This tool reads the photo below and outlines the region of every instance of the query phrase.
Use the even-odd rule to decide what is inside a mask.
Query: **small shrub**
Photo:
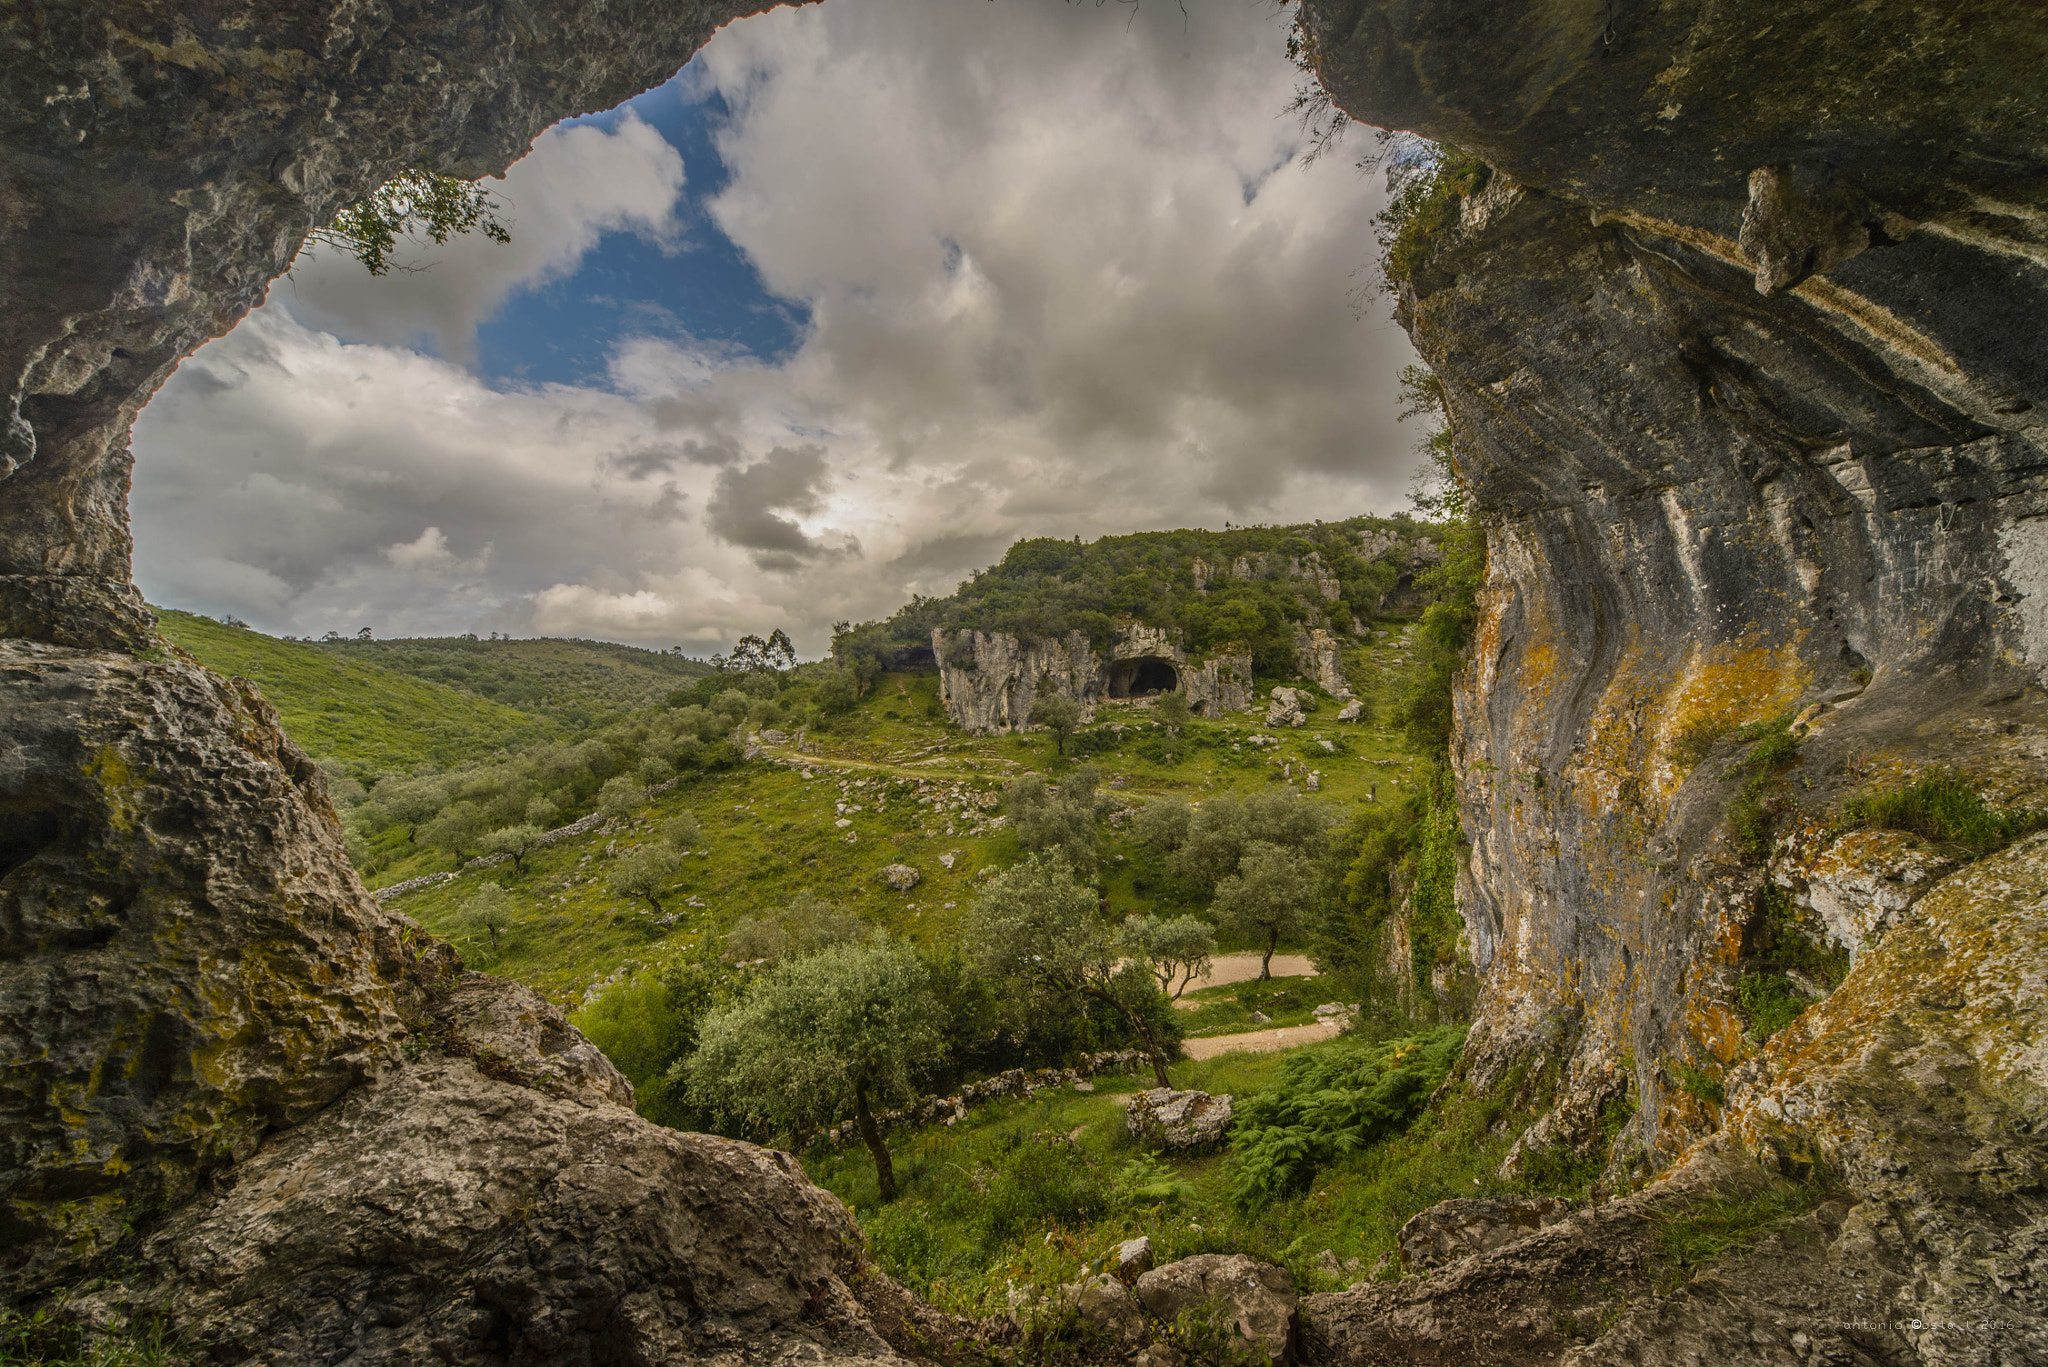
[[[1748,973],[1739,981],[1736,995],[1737,1005],[1751,1023],[1744,1037],[1754,1046],[1759,1046],[1800,1016],[1806,1010],[1807,1002],[1782,975],[1764,973]]]
[[[1720,1078],[1682,1059],[1674,1057],[1667,1061],[1667,1069],[1680,1090],[1713,1107],[1719,1108],[1725,1104],[1725,1088]]]
[[[1753,747],[1744,762],[1747,767],[1759,773],[1771,773],[1781,771],[1797,762],[1799,755],[1799,743],[1790,733],[1791,715],[1784,714],[1767,721],[1741,727],[1741,737]]]
[[[1738,851],[1751,863],[1761,863],[1769,856],[1778,823],[1790,809],[1791,804],[1783,794],[1774,791],[1771,778],[1765,774],[1756,774],[1746,781],[1730,803],[1728,817]]]
[[[1800,970],[1831,988],[1845,980],[1851,961],[1846,949],[1810,935],[1791,896],[1773,882],[1766,881],[1758,895],[1758,916],[1753,926],[1752,944],[1745,948],[1779,968]]]
[[[1992,809],[1961,777],[1946,771],[1929,776],[1905,788],[1856,798],[1844,805],[1844,815],[1857,826],[1906,831],[1939,842],[1963,846],[1979,854],[1988,854],[2029,833],[2048,827],[2048,812],[2013,809]]]

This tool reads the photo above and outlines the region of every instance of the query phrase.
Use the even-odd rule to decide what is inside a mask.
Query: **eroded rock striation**
[[[2048,807],[2041,666],[2048,665],[2048,442],[2048,224],[2047,19],[2013,7],[1878,5],[1492,6],[1473,0],[1307,0],[1303,17],[1326,88],[1354,116],[1446,141],[1477,160],[1441,223],[1415,232],[1397,314],[1444,385],[1458,460],[1488,534],[1489,574],[1454,747],[1471,867],[1459,886],[1468,951],[1484,974],[1466,1076],[1483,1087],[1544,1050],[1566,1056],[1562,1104],[1522,1141],[1510,1169],[1545,1145],[1590,1150],[1614,1137],[1605,1117],[1635,1111],[1608,1154],[1613,1177],[1736,1159],[1846,1174],[1840,1224],[1822,1218],[1813,1256],[1774,1244],[1782,1282],[1764,1282],[1760,1254],[1729,1275],[1745,1296],[1628,1313],[1583,1361],[1805,1361],[1845,1351],[1928,1361],[2035,1361],[2036,1291],[2005,1273],[2041,1247],[2042,1095],[2030,1015],[1929,1016],[1911,1002],[1969,1000],[1972,969],[1933,953],[1910,965],[1887,951],[1992,891],[1986,869],[1892,839],[1843,837],[1842,799],[1950,768],[1998,806]],[[1360,1333],[1325,1340],[1344,1361],[1438,1360],[1455,1335],[1388,1334],[1389,1325],[1445,1325],[1451,1301],[1471,1289],[1496,1317],[1575,1274],[1544,1235],[1467,1263],[1436,1291],[1381,1292],[1342,1311]],[[1736,989],[1784,901],[1814,936],[1858,951],[1848,982],[1796,1029],[1837,1033],[1752,1060]],[[1737,726],[1795,717],[1798,752],[1760,766]],[[2038,976],[2048,948],[2010,916],[2001,963]],[[1724,1105],[1678,1085],[1677,1064],[1729,1078]],[[1541,1336],[1505,1334],[1461,1360],[1510,1360]],[[1879,1176],[1897,1161],[1929,1184],[1903,1205]],[[1886,1328],[1915,1320],[2002,1326],[1971,1336]],[[1796,1076],[1804,1107],[1770,1099]]]
[[[215,677],[161,644],[128,579],[127,434],[132,417],[182,356],[235,324],[333,211],[409,166],[474,176],[500,171],[559,118],[607,107],[666,79],[743,3],[528,4],[499,10],[424,3],[172,6],[114,1],[0,13],[0,1062],[0,1296],[84,1316],[165,1315],[185,1348],[221,1362],[893,1361],[913,1341],[929,1352],[955,1332],[869,1266],[847,1213],[785,1160],[743,1144],[664,1131],[633,1115],[627,1083],[551,1006],[516,986],[465,972],[450,950],[368,899],[349,865],[318,773],[247,684]]]

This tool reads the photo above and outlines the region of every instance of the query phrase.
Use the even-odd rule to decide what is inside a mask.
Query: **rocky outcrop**
[[[0,1192],[6,1236],[0,1239],[0,1287],[11,1293],[78,1272],[152,1214],[174,1206],[260,1146],[266,1133],[313,1116],[390,1059],[418,1006],[402,924],[376,911],[347,861],[319,771],[289,742],[253,689],[172,657],[156,660],[15,640],[0,642],[0,834]]]
[[[1287,1270],[1242,1255],[1202,1254],[1162,1266],[1140,1276],[1133,1288],[1137,1302],[1161,1322],[1170,1324],[1203,1303],[1216,1306],[1235,1339],[1277,1367],[1291,1367],[1295,1360],[1298,1294]]]
[[[1299,673],[1335,698],[1348,700],[1353,695],[1343,666],[1341,645],[1326,629],[1297,626],[1293,643]]]
[[[151,1233],[136,1250],[145,1272],[70,1303],[69,1312],[89,1317],[174,1306],[179,1335],[228,1361],[533,1363],[828,1360],[876,1364],[902,1362],[884,1335],[908,1299],[865,1263],[850,1213],[806,1180],[788,1155],[644,1123],[626,1108],[631,1088],[585,1043],[565,1076],[562,1052],[544,1052],[548,1033],[575,1035],[506,985],[468,975],[469,995],[380,1079],[276,1138]]]
[[[1196,715],[1215,717],[1247,707],[1251,700],[1251,657],[1244,651],[1226,651],[1200,660],[1187,654],[1171,633],[1135,622],[1120,627],[1106,650],[1098,651],[1083,632],[1070,632],[1060,637],[1020,637],[1004,632],[934,630],[932,648],[940,672],[941,699],[955,723],[968,731],[1001,732],[1025,728],[1035,699],[1047,688],[1087,708],[1102,702],[1182,689]]]
[[[1489,6],[1474,0],[1306,0],[1303,24],[1327,89],[1353,115],[1446,140],[1487,163],[1437,227],[1418,229],[1397,314],[1444,385],[1457,458],[1487,532],[1489,564],[1471,667],[1460,681],[1454,755],[1472,857],[1459,896],[1483,985],[1465,1068],[1479,1086],[1548,1048],[1566,1053],[1561,1104],[1529,1137],[1582,1151],[1612,1135],[1597,1119],[1624,1093],[1641,1103],[1607,1155],[1678,1166],[1666,1193],[1772,1170],[1841,1173],[1842,1196],[1716,1269],[1712,1287],[1610,1306],[1567,1334],[1548,1295],[1597,1267],[1619,1287],[1654,1250],[1590,1215],[1407,1289],[1329,1303],[1325,1345],[1336,1361],[1509,1361],[1587,1341],[1575,1361],[2028,1360],[2039,1357],[2037,1289],[2011,1272],[2041,1248],[2039,1028],[2018,984],[2048,965],[2048,948],[2010,898],[2031,881],[2032,847],[1953,872],[1906,839],[1840,836],[1842,799],[1948,767],[2005,805],[2048,806],[2044,629],[2048,380],[2048,143],[2039,70],[2048,28],[2038,11],[1937,9],[1891,0],[1848,13],[1825,5]],[[1778,880],[1859,953],[1847,982],[1751,1063],[1737,991],[1769,929],[1765,879]],[[1782,715],[1802,721],[1797,758],[1756,768],[1734,727]],[[1671,1059],[1729,1073],[1724,1106],[1676,1086]]]
[[[1398,1240],[1401,1258],[1411,1268],[1437,1267],[1517,1242],[1570,1215],[1569,1203],[1555,1199],[1511,1200],[1465,1197],[1441,1202],[1413,1216],[1399,1231]]]
[[[1418,256],[1399,314],[1447,390],[1458,461],[1488,528],[1489,575],[1472,669],[1461,687],[1457,763],[1472,854],[1472,942],[1493,955],[1474,1040],[1477,1064],[1515,1057],[1559,1011],[1583,1019],[1572,1086],[1588,1090],[1629,1056],[1645,1096],[1639,1135],[1667,1158],[1694,1136],[1663,1099],[1655,1064],[1730,1017],[1729,991],[1761,877],[1728,843],[1724,812],[1741,781],[1733,742],[1694,765],[1686,739],[1791,711],[1868,679],[1819,720],[1798,779],[1799,804],[1819,808],[1848,791],[1842,761],[1860,750],[1979,768],[2001,762],[1995,728],[2030,721],[2048,654],[2040,413],[2048,403],[2048,277],[2036,238],[2048,162],[2032,65],[2048,27],[2013,10],[1971,29],[1908,3],[1883,3],[1853,29],[1825,5],[1611,12],[1540,3],[1505,23],[1475,0],[1311,0],[1304,12],[1327,88],[1358,116],[1451,139],[1495,168]],[[1786,194],[1856,208],[1869,245],[1845,257],[1833,218],[1780,215]],[[1745,213],[1769,241],[1766,263],[1742,246]],[[1803,267],[1783,264],[1799,231],[1818,234]],[[1538,34],[1548,61],[1523,62]]]
[[[954,1330],[867,1264],[848,1215],[784,1159],[743,1144],[664,1131],[633,1115],[626,1081],[545,1002],[516,987],[464,972],[450,950],[369,900],[349,865],[321,777],[246,683],[216,678],[161,644],[128,578],[127,427],[178,359],[234,325],[289,262],[309,228],[408,166],[477,176],[501,170],[560,117],[608,107],[671,76],[720,23],[755,6],[634,1],[595,8],[546,0],[509,9],[238,0],[202,8],[116,1],[0,14],[0,820],[0,1296],[98,1325],[124,1312],[164,1318],[186,1351],[222,1362],[897,1361],[895,1344],[938,1350]]]

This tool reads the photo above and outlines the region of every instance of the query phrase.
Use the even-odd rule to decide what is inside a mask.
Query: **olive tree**
[[[915,952],[878,935],[864,941],[832,945],[812,954],[783,961],[733,1005],[706,1016],[699,1030],[699,1048],[686,1067],[691,1098],[754,1125],[779,1128],[797,1137],[851,1109],[859,1134],[874,1159],[880,1193],[885,1201],[896,1196],[892,1165],[873,1113],[880,1101],[911,1096],[914,1079],[938,1060],[946,1047],[927,970]]]
[[[461,922],[472,931],[482,931],[487,935],[493,952],[498,949],[500,935],[513,928],[512,906],[510,899],[501,886],[495,883],[485,883],[463,903],[461,910]]]
[[[1165,1052],[1148,1009],[1159,997],[1142,947],[1100,915],[1095,891],[1078,880],[1070,864],[1058,852],[1032,855],[989,881],[975,899],[963,923],[961,937],[981,971],[1013,988],[1018,1003],[1042,1007],[1077,1006],[1092,1000],[1116,1010],[1145,1045],[1160,1087],[1170,1086]]]
[[[1305,933],[1316,891],[1315,866],[1298,851],[1263,841],[1249,841],[1238,860],[1238,871],[1218,882],[1212,912],[1224,929],[1264,942],[1260,981],[1270,980],[1270,962],[1280,938]]]
[[[524,872],[523,859],[538,846],[543,832],[537,825],[521,824],[490,831],[479,840],[479,847],[485,855],[502,854],[510,858],[516,870]]]
[[[680,853],[663,842],[630,850],[618,857],[608,875],[607,886],[616,895],[648,901],[656,915],[664,914],[660,899],[679,874],[682,862]]]
[[[1030,715],[1031,723],[1044,728],[1052,734],[1059,754],[1063,755],[1065,745],[1080,724],[1081,710],[1075,702],[1056,693],[1047,692],[1037,697],[1033,704]]]
[[[1191,711],[1185,690],[1177,689],[1161,696],[1154,705],[1155,715],[1176,735],[1190,721]]]
[[[1034,853],[1060,853],[1083,879],[1092,877],[1096,869],[1098,833],[1095,809],[1095,790],[1100,777],[1093,765],[1081,765],[1055,790],[1038,774],[1026,774],[1006,789],[1004,804],[1013,821],[1024,850]]]
[[[1147,960],[1162,991],[1176,1001],[1192,981],[1208,973],[1215,951],[1215,933],[1211,926],[1197,917],[1185,915],[1168,920],[1147,915],[1126,917],[1125,934],[1130,946]]]

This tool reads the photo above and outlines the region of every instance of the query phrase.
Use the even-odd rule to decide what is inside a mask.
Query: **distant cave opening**
[[[1111,699],[1147,697],[1174,691],[1180,686],[1178,671],[1172,662],[1159,656],[1113,661],[1108,671],[1107,694]]]
[[[936,668],[937,662],[935,652],[929,644],[915,644],[896,647],[891,658],[891,667],[901,670],[922,670]]]

